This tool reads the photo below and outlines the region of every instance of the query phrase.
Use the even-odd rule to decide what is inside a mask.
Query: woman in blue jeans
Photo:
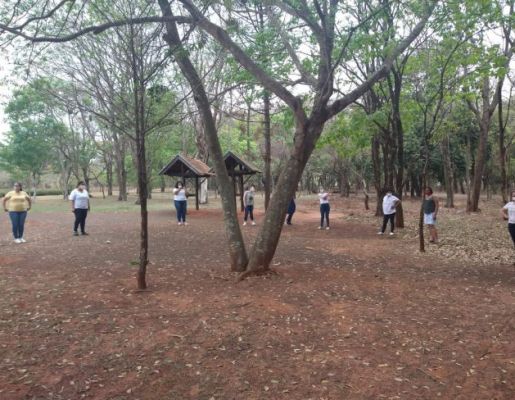
[[[9,213],[12,225],[12,230],[15,243],[25,243],[24,234],[24,226],[27,214],[27,213],[31,208],[31,200],[29,195],[23,191],[21,183],[17,182],[14,185],[14,190],[7,193],[3,199],[3,207],[5,211]]]
[[[174,203],[176,210],[178,225],[187,225],[186,219],[187,207],[187,196],[188,194],[186,190],[183,186],[182,182],[177,182],[173,191],[174,195]]]

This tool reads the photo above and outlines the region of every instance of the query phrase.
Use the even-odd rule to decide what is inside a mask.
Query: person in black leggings
[[[330,209],[329,198],[329,194],[322,188],[320,188],[319,195],[318,193],[320,204],[320,210],[321,218],[320,225],[318,229],[324,229],[324,219],[326,223],[326,225],[325,229],[328,230],[330,229],[329,218]]]
[[[391,189],[387,189],[386,194],[383,199],[382,207],[383,209],[383,224],[381,229],[378,233],[379,235],[383,235],[386,229],[388,222],[390,222],[390,235],[394,235],[394,226],[395,226],[394,222],[395,218],[396,208],[400,203],[400,199],[393,195],[393,191]]]
[[[89,235],[85,230],[85,225],[87,216],[90,209],[89,194],[83,181],[79,181],[75,190],[70,193],[69,198],[71,202],[71,209],[75,216],[75,219],[73,227],[73,235],[78,237],[78,229],[80,226],[81,234],[84,235]]]

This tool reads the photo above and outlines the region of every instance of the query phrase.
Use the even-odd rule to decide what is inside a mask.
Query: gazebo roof
[[[244,160],[233,153],[234,152],[229,151],[224,155],[224,160],[229,176],[242,175],[252,175],[257,173],[261,173],[261,171],[257,169],[254,165]]]
[[[183,177],[187,178],[200,177],[209,177],[214,175],[210,167],[201,161],[197,159],[192,158],[181,155],[178,155],[173,158],[173,160],[160,170],[159,175],[163,175]]]

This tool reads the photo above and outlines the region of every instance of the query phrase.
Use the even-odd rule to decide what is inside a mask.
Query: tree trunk
[[[499,137],[498,141],[499,151],[499,158],[501,178],[501,189],[502,203],[505,204],[508,202],[508,181],[506,165],[506,160],[507,150],[505,142],[505,130],[506,126],[503,119],[503,112],[502,91],[498,91],[497,95],[498,97],[498,113]]]
[[[443,158],[444,176],[444,181],[446,193],[446,199],[445,208],[454,208],[454,179],[453,174],[450,154],[449,139],[448,135],[446,134],[443,139],[441,143],[441,149]]]
[[[107,192],[108,196],[112,196],[113,194],[113,164],[112,159],[108,159],[110,160],[106,160],[106,176]]]
[[[465,156],[465,166],[466,164],[465,173],[465,183],[467,199],[466,209],[468,213],[471,209],[471,185],[472,177],[471,179],[472,163],[472,149],[470,137],[467,136],[466,142],[466,146],[467,150]]]
[[[265,200],[265,210],[267,210],[270,202],[272,180],[271,175],[271,131],[270,108],[270,97],[269,92],[265,91],[263,96],[264,112],[264,118],[263,123],[264,127],[263,131],[264,137],[264,178]]]
[[[296,190],[303,171],[312,152],[319,136],[323,128],[324,123],[320,116],[313,116],[303,124],[298,121],[296,129],[303,133],[296,132],[295,137],[305,138],[296,142],[289,158],[279,177],[277,185],[282,190],[276,191],[267,210],[263,224],[256,238],[251,252],[248,266],[246,272],[239,277],[241,278],[254,273],[266,272],[275,253],[283,226],[283,222],[285,217],[288,205]]]
[[[139,266],[137,276],[137,281],[138,289],[143,290],[147,288],[146,277],[146,273],[148,262],[148,212],[147,208],[148,190],[148,182],[145,141],[145,91],[144,80],[141,76],[140,70],[142,67],[136,55],[136,51],[134,41],[135,35],[133,27],[131,24],[130,48],[131,54],[131,65],[133,77],[135,132],[137,168],[138,193],[140,208],[140,245]]]
[[[204,178],[200,185],[200,198],[199,200],[200,204],[207,204],[208,202],[208,179]]]
[[[401,201],[403,194],[404,172],[404,137],[402,121],[401,117],[400,104],[402,84],[402,72],[397,68],[392,68],[393,85],[389,84],[392,102],[392,136],[394,137],[396,154],[395,189],[397,195]],[[404,215],[402,201],[397,208],[395,219],[395,225],[399,228],[404,228]]]
[[[479,202],[486,161],[488,138],[492,113],[491,106],[489,101],[490,91],[490,83],[488,78],[485,78],[483,82],[482,91],[482,107],[481,114],[476,110],[476,115],[478,116],[480,131],[479,143],[475,160],[475,166],[472,184],[472,190],[470,206],[467,211],[471,212],[475,212],[479,211]]]
[[[471,199],[470,206],[468,210],[470,212],[475,212],[479,211],[479,202],[482,185],[484,170],[485,169],[486,155],[488,140],[489,127],[486,123],[481,123],[480,135],[476,158],[475,157],[475,162],[474,175],[472,179],[471,195]]]
[[[116,172],[118,187],[118,201],[127,201],[127,171],[125,162],[126,148],[125,150],[126,144],[124,138],[119,137],[116,133],[113,136],[114,140]]]
[[[382,199],[383,189],[381,183],[380,155],[379,150],[380,150],[378,134],[377,133],[372,137],[371,150],[372,163],[373,169],[374,183],[374,187],[376,191],[376,209],[375,216],[383,216],[382,207]]]
[[[234,196],[233,186],[228,175],[219,141],[215,122],[213,118],[209,101],[202,81],[188,56],[188,52],[183,47],[174,21],[165,23],[166,31],[164,38],[174,55],[175,61],[188,81],[193,93],[195,102],[203,120],[206,140],[221,194],[222,204],[226,233],[228,238],[231,267],[232,271],[243,271],[248,263],[248,258],[238,219]],[[172,9],[168,0],[157,0],[164,17],[173,17]]]

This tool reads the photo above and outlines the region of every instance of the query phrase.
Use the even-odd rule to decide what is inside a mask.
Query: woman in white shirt
[[[509,221],[508,222],[508,230],[511,236],[514,245],[515,247],[515,191],[514,189],[511,193],[511,201],[506,204],[502,209],[501,211],[504,219]]]
[[[320,208],[321,220],[320,225],[318,229],[324,229],[324,218],[326,222],[326,230],[330,230],[329,219],[330,208],[329,199],[329,194],[322,188],[320,188],[319,195],[318,193],[320,204]]]
[[[173,190],[174,196],[174,203],[176,210],[178,225],[187,225],[186,221],[187,203],[187,195],[188,195],[186,190],[183,186],[182,182],[177,182]]]
[[[70,193],[69,198],[71,205],[72,211],[75,215],[75,219],[73,229],[73,235],[78,237],[78,229],[80,225],[81,235],[89,235],[85,230],[85,224],[87,215],[90,208],[89,194],[83,181],[79,181],[75,190]]]

